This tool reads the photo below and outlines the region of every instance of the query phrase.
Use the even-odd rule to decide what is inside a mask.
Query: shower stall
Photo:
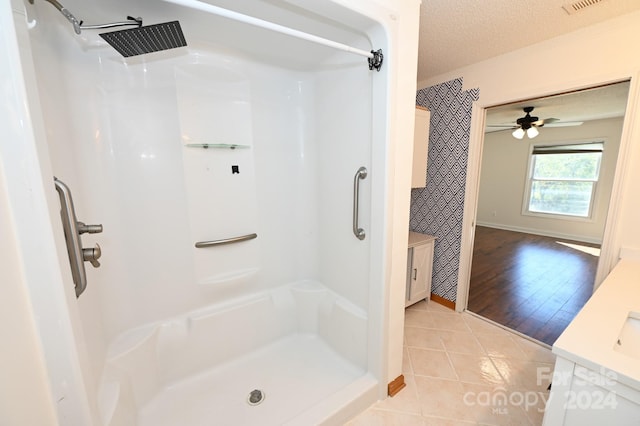
[[[67,311],[68,341],[63,332],[55,344],[43,336],[54,394],[62,424],[117,426],[235,424],[339,424],[386,394],[390,274],[395,160],[412,142],[395,140],[397,124],[393,102],[399,99],[397,79],[415,79],[415,74],[399,65],[400,24],[408,9],[417,15],[417,2],[320,1],[144,0],[79,1],[13,0],[11,6],[42,175],[62,284],[47,289]],[[92,29],[90,24],[113,21],[140,27],[178,20],[185,43],[124,58],[104,35],[112,29]],[[85,284],[76,283],[77,268],[84,269]],[[76,258],[67,246],[76,238]],[[47,303],[35,297],[34,310]],[[66,190],[74,202],[65,207]]]

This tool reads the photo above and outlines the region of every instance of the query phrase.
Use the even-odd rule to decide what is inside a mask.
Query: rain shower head
[[[91,30],[127,26],[135,26],[136,28],[99,34],[103,39],[125,57],[133,56],[186,46],[187,44],[178,21],[168,22],[154,25],[142,26],[142,18],[136,18],[128,16],[126,21],[94,25],[86,25],[83,21],[76,18],[72,13],[56,0],[45,0],[59,10],[66,19],[72,23],[75,33],[80,35],[82,30]],[[34,0],[28,0],[33,5]]]
[[[169,22],[104,33],[98,34],[124,57],[128,57],[165,50],[186,46],[187,44],[182,31],[179,21]]]

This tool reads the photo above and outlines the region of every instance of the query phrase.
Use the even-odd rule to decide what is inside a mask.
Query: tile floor
[[[403,372],[407,386],[394,397],[378,402],[349,422],[347,426],[358,426],[469,425],[541,425],[544,407],[549,394],[547,390],[554,365],[555,357],[548,348],[544,347],[467,313],[457,313],[434,302],[423,301],[408,308],[405,314],[405,327]]]

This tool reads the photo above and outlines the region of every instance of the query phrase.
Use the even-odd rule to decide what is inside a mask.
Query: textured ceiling
[[[498,106],[487,109],[486,120],[486,132],[497,131],[501,129],[489,126],[505,125],[514,125],[517,118],[524,116],[523,108],[529,106],[534,107],[534,111],[530,114],[541,119],[554,118],[560,120],[558,126],[564,122],[586,122],[586,121],[624,116],[626,108],[629,88],[630,83],[626,81],[615,84],[553,96]]]
[[[640,0],[603,0],[599,3],[569,15],[561,6],[578,1],[562,0],[422,0],[420,23],[420,32],[418,70],[418,81],[423,81],[435,76],[511,51],[621,15],[640,9]]]

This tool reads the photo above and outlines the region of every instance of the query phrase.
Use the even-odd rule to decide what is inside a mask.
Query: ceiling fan
[[[517,119],[515,125],[511,124],[497,125],[487,125],[487,128],[496,128],[496,130],[491,130],[487,129],[487,132],[509,130],[513,130],[512,135],[518,139],[523,139],[525,134],[531,139],[536,137],[539,133],[538,128],[545,126],[552,127],[577,126],[583,124],[583,122],[576,121],[568,122],[570,121],[564,122],[557,118],[550,118],[540,119],[539,117],[530,115],[534,109],[533,105],[522,108],[525,114],[526,115]]]

